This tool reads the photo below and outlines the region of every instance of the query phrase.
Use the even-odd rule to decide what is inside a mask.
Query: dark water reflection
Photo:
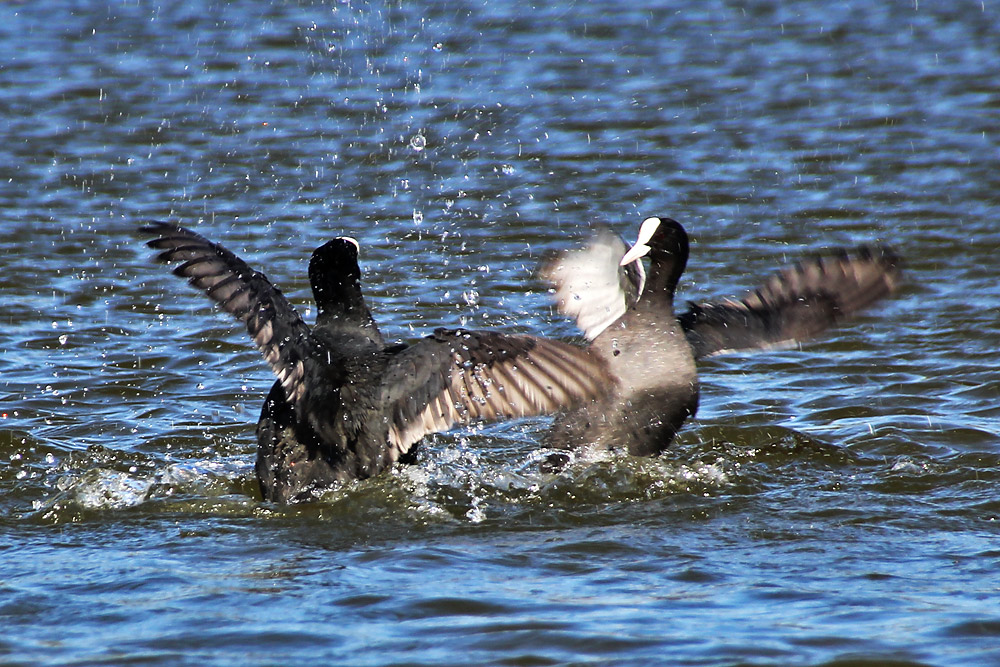
[[[0,304],[0,612],[5,620],[0,660],[13,663],[366,664],[988,664],[999,662],[996,598],[1000,466],[997,269],[1000,144],[1000,21],[989,2],[714,2],[612,7],[603,3],[129,2],[100,7],[43,0],[2,6],[0,81]],[[531,272],[543,251],[563,247],[599,220],[630,236],[643,216],[656,213],[684,220],[695,240],[684,298],[736,294],[806,251],[879,239],[894,243],[907,258],[907,284],[898,297],[851,325],[799,350],[713,359],[703,365],[702,411],[658,461],[585,454],[560,476],[537,471],[543,419],[496,425],[432,437],[420,465],[331,492],[323,504],[285,509],[261,504],[254,493],[252,424],[271,378],[243,334],[150,260],[132,229],[151,217],[182,220],[246,256],[306,309],[305,262],[312,247],[344,232],[361,240],[367,291],[388,336],[405,339],[459,324],[572,336],[572,326],[554,315]]]

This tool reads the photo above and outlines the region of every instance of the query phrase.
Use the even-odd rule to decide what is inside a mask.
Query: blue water
[[[618,5],[581,2],[113,2],[104,5],[42,0],[0,5],[0,600],[0,664],[383,665],[1000,665],[1000,428],[1000,300],[996,254],[1000,237],[1000,8],[991,2],[679,2]],[[714,358],[702,364],[702,408],[667,454],[654,460],[591,453],[556,475],[538,471],[545,417],[458,430],[427,439],[419,464],[334,490],[319,504],[284,508],[260,502],[253,477],[254,423],[272,377],[242,331],[152,259],[133,229],[150,218],[178,220],[241,254],[309,313],[305,265],[311,250],[335,235],[359,238],[366,293],[388,339],[412,339],[441,326],[467,325],[572,338],[532,273],[543,252],[567,247],[599,221],[630,237],[646,215],[668,215],[684,222],[694,241],[681,298],[735,296],[809,251],[876,240],[893,244],[908,262],[901,293],[849,324],[795,350]]]

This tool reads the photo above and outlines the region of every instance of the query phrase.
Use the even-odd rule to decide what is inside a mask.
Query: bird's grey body
[[[898,280],[898,259],[888,248],[862,247],[851,253],[843,251],[805,261],[782,272],[741,299],[690,305],[684,313],[675,313],[675,290],[689,258],[689,240],[681,224],[668,218],[649,218],[642,223],[636,244],[628,251],[619,237],[600,229],[583,248],[559,252],[543,263],[539,274],[552,288],[560,311],[574,318],[590,342],[590,350],[607,364],[615,390],[601,399],[558,416],[548,440],[551,445],[563,447],[584,443],[623,449],[634,455],[655,455],[668,446],[685,420],[696,414],[700,395],[696,359],[732,351],[790,346],[819,333],[890,293]],[[648,271],[638,263],[648,256]]]

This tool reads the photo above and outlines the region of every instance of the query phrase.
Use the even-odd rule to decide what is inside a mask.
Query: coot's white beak
[[[346,236],[341,236],[336,238],[352,243],[355,247],[360,256],[360,247],[359,243],[355,238]]]
[[[656,217],[651,217],[644,220],[641,225],[636,243],[626,253],[620,260],[620,266],[624,266],[645,256],[651,249],[648,243],[661,223],[660,219]]]

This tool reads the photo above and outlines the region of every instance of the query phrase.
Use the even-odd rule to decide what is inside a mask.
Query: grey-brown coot
[[[543,261],[539,276],[552,286],[559,311],[575,320],[590,342],[589,349],[607,364],[614,388],[603,398],[564,412],[555,422],[548,436],[548,444],[566,448],[582,443],[627,448],[632,455],[659,454],[670,442],[683,422],[697,411],[699,390],[695,360],[729,351],[786,347],[813,336],[891,293],[898,283],[901,265],[895,253],[886,246],[862,246],[808,259],[778,273],[759,288],[739,299],[689,305],[685,313],[674,314],[674,293],[689,256],[689,240],[683,227],[673,219],[652,217],[642,222],[636,243],[628,251],[619,237],[608,231],[599,231],[584,247],[560,252]],[[640,259],[649,257],[649,272],[645,272]]]
[[[441,329],[411,345],[385,343],[362,295],[357,241],[343,236],[330,241],[314,251],[309,266],[309,277],[318,312],[315,325],[308,326],[280,291],[265,277],[225,248],[173,223],[152,223],[140,231],[157,236],[147,244],[160,251],[158,260],[179,263],[173,273],[186,278],[242,323],[278,378],[267,396],[257,426],[258,447],[256,471],[264,499],[287,504],[312,499],[338,480],[366,478],[380,473],[397,460],[412,460],[417,443],[427,434],[449,429],[457,423],[541,414],[578,407],[606,395],[610,387],[607,363],[588,349],[533,336],[483,331]]]

